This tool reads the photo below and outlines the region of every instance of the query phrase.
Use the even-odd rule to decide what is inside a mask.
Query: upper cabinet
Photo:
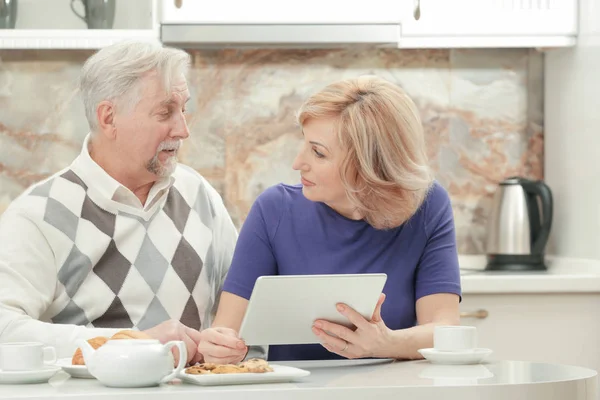
[[[10,4],[11,9],[3,8],[0,13],[0,48],[99,48],[126,38],[160,40],[171,45],[185,47],[335,47],[357,45],[371,45],[402,48],[503,47],[561,47],[574,45],[577,37],[578,0],[304,0],[296,2],[276,0],[43,0],[0,0],[0,4]]]
[[[367,43],[404,48],[485,47],[558,47],[575,45],[577,32],[577,0],[400,0],[340,1],[306,0],[297,3],[263,0],[244,1],[238,0],[222,0],[215,4],[193,0],[163,0],[161,37],[164,42],[185,46],[198,47],[225,46],[293,46],[316,47]]]
[[[336,24],[347,23],[354,24],[397,23],[401,22],[403,12],[409,9],[413,0],[371,0],[367,2],[354,0],[304,0],[295,2],[287,1],[263,0],[221,0],[217,2],[213,2],[198,0],[162,0],[162,22],[170,24],[186,24],[190,23],[215,24]]]
[[[575,45],[578,27],[578,0],[415,0],[416,7],[415,18],[406,18],[402,20],[402,34],[400,47],[554,47],[570,46]]]
[[[159,40],[159,0],[0,0],[0,48],[5,49],[96,49],[124,39]]]
[[[405,13],[410,11],[408,2],[393,0],[348,1],[314,0],[304,0],[297,2],[265,0],[223,0],[213,3],[191,0],[164,0],[162,4],[161,23],[161,39],[166,43],[187,47],[272,47],[335,47],[347,45],[362,44],[384,45],[396,47],[400,39],[401,23]]]

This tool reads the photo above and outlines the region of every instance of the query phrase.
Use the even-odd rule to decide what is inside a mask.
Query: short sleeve
[[[277,275],[278,271],[277,263],[272,244],[273,239],[276,233],[281,217],[283,208],[282,199],[283,201],[282,190],[279,185],[268,189],[259,196],[253,205],[241,229],[231,265],[223,287],[224,291],[249,299],[256,281],[260,276]]]
[[[416,270],[416,277],[415,300],[428,295],[440,293],[453,293],[461,296],[460,276],[453,214],[450,199],[445,189],[436,183],[432,188],[425,202],[425,230],[427,238],[425,247]]]

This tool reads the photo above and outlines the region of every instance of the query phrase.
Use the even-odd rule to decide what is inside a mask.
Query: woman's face
[[[306,198],[312,201],[325,203],[340,212],[349,208],[349,202],[340,178],[340,167],[346,153],[341,147],[334,130],[335,119],[325,118],[323,119],[308,119],[303,126],[304,142],[300,148],[292,167],[300,172],[302,179],[303,193]]]

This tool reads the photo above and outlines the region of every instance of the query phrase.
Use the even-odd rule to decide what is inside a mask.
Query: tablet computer
[[[296,275],[261,276],[256,281],[239,333],[241,338],[249,345],[304,344],[319,343],[318,337],[311,331],[314,320],[323,319],[353,328],[347,319],[336,310],[337,303],[347,304],[370,321],[387,278],[386,273],[373,274]]]

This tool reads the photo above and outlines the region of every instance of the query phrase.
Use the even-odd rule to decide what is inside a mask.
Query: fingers
[[[159,340],[163,343],[173,340],[179,340],[184,342],[187,352],[187,362],[196,363],[203,359],[208,362],[228,363],[235,360],[240,361],[244,358],[248,350],[243,340],[239,339],[237,332],[232,329],[220,327],[207,329],[201,332],[186,326],[176,320],[170,320],[160,324],[146,331],[151,336]],[[176,364],[179,360],[179,351],[174,347],[173,352]]]
[[[351,347],[352,341],[343,339],[341,335],[336,335],[336,337],[330,335],[325,331],[319,328],[313,327],[313,332],[318,336],[322,346],[326,348],[330,352],[340,355],[344,357],[351,358],[347,348]],[[354,332],[347,330],[353,335],[348,335],[346,337],[355,336]],[[348,329],[343,327],[341,328]]]
[[[341,348],[335,347],[335,346],[323,343],[322,342],[323,347],[329,351],[329,352],[337,354],[343,357],[350,358],[352,358],[350,356],[342,351],[343,347]]]
[[[331,352],[346,357],[348,357],[347,351],[349,346],[350,346],[350,342],[328,335],[324,332],[318,335],[321,341],[321,345]]]
[[[239,338],[238,332],[233,329],[225,327],[215,327],[213,329],[225,335],[234,337]]]
[[[198,344],[201,340],[202,339],[200,331],[194,329],[182,324],[183,329],[186,335]]]
[[[313,333],[317,334],[319,337],[324,338],[322,335],[331,336],[333,335],[340,338],[344,341],[351,342],[356,342],[358,338],[357,334],[348,328],[344,326],[327,321],[321,320],[317,320],[314,324],[313,329]]]
[[[201,332],[202,337],[197,349],[204,357],[205,362],[212,362],[222,364],[232,363],[241,361],[247,353],[248,349],[246,345],[237,336],[237,332],[227,328],[210,328]]]
[[[344,316],[354,325],[359,329],[364,329],[368,327],[370,323],[360,314],[350,307],[344,304],[339,303],[336,308],[337,308],[338,312]]]
[[[242,361],[244,357],[245,356],[241,356],[221,357],[223,358],[209,356],[208,358],[205,358],[205,362],[208,362],[222,365],[227,364],[236,364]]]
[[[381,314],[381,309],[384,302],[387,296],[383,293],[381,293],[374,311],[372,318],[372,322],[378,322],[382,321]]]
[[[193,359],[188,363],[191,365],[195,365],[199,363],[205,362],[203,354],[198,350],[196,353],[196,354]]]
[[[200,343],[207,341],[220,346],[228,347],[232,349],[239,349],[237,350],[245,349],[246,347],[243,341],[238,338],[236,332],[232,330],[228,330],[234,332],[235,336],[231,336],[231,332],[223,333],[222,328],[210,328],[212,329],[207,329],[202,332]]]
[[[206,357],[208,356],[218,358],[239,357],[244,357],[247,351],[245,347],[241,349],[234,349],[218,345],[208,342],[202,342],[199,347],[199,351]]]
[[[247,353],[247,349],[237,350],[226,347],[216,345],[206,342],[202,342],[199,348],[199,352],[203,355],[205,362],[211,362],[219,364],[223,364],[236,363],[240,361],[244,358]]]
[[[186,360],[188,363],[195,357],[198,350],[198,344],[190,337],[185,333],[183,333],[181,339],[184,343],[186,347],[187,353],[187,360]]]

